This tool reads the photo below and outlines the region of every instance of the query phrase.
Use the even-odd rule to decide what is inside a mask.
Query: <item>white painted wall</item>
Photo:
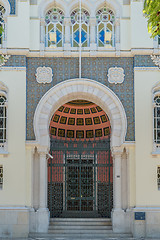
[[[0,79],[8,88],[8,127],[7,125],[8,133],[8,150],[9,154],[5,156],[0,155],[0,165],[3,165],[4,171],[4,185],[2,190],[0,190],[0,205],[11,206],[17,205],[20,206],[26,206],[26,165],[25,148],[26,114],[26,71],[0,71]]]
[[[30,36],[29,37],[30,32],[29,31],[30,27],[30,23],[29,18],[30,20],[29,11],[29,1],[22,2],[18,1],[17,4],[17,16],[13,15],[14,16],[10,15],[8,18],[7,29],[7,47],[10,48],[20,48],[24,49],[29,48],[29,44]]]
[[[157,187],[157,166],[160,165],[160,154],[156,158],[152,154],[153,127],[152,96],[152,89],[155,84],[160,80],[160,71],[135,71],[135,134],[136,138],[135,159],[136,189],[136,206],[156,206],[154,207],[160,206],[160,192]]]
[[[131,2],[131,47],[134,48],[153,48],[153,39],[150,39],[147,28],[147,20],[143,15],[143,2]]]

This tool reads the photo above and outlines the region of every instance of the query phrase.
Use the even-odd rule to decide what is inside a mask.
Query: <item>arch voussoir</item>
[[[125,139],[126,131],[127,127],[127,123],[125,111],[122,104],[117,96],[109,88],[102,84],[93,80],[85,79],[73,79],[71,80],[67,80],[63,82],[58,84],[52,88],[43,96],[38,105],[35,112],[34,119],[34,130],[36,138],[38,144],[42,146],[47,146],[49,149],[49,123],[51,118],[54,113],[59,107],[67,102],[74,100],[80,99],[84,99],[95,103],[101,107],[105,111],[109,117],[111,124],[112,129],[111,140],[111,146],[119,146],[124,143]]]

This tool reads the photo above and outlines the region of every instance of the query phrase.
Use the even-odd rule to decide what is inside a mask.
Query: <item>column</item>
[[[71,25],[71,21],[70,17],[66,17],[68,18],[65,18],[64,22],[65,28],[65,37],[64,50],[70,50],[71,46],[71,30],[70,32]]]
[[[122,209],[122,191],[121,182],[122,184],[121,177],[121,163],[123,151],[123,148],[119,147],[114,147],[112,148],[113,164],[113,196],[114,206],[112,214],[112,221],[113,231],[121,233],[121,232],[125,232],[125,215],[123,210]]]
[[[5,25],[4,29],[2,43],[2,49],[3,47],[2,51],[4,55],[7,51],[6,47],[7,43],[7,17],[4,17],[3,21],[4,19],[4,27]]]
[[[40,185],[39,194],[39,208],[46,209],[47,205],[47,162],[46,157],[47,151],[43,149],[39,149],[41,150],[38,150],[39,154],[40,166],[40,177],[39,181]]]
[[[40,20],[40,55],[44,55],[45,45],[45,20],[46,19],[42,18]]]
[[[116,55],[119,56],[120,56],[120,19],[118,18],[116,18],[115,25],[115,41]]]
[[[91,52],[93,50],[94,52],[97,48],[96,39],[96,18],[91,18],[90,21],[90,48]]]
[[[48,149],[46,148],[38,148],[39,158],[39,179],[39,208],[37,212],[37,232],[48,232],[49,220],[49,211],[47,208],[47,183],[48,179],[47,174],[47,161],[46,154],[48,153]]]
[[[122,148],[114,147],[112,150],[113,161],[114,165],[114,180],[113,178],[114,184],[114,193],[113,197],[114,201],[114,211],[116,210],[120,210],[122,209],[121,192],[121,164],[122,152],[123,154]]]

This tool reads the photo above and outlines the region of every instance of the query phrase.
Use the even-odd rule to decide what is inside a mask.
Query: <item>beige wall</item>
[[[136,173],[136,206],[160,206],[160,192],[157,188],[157,166],[160,165],[160,154],[155,157],[152,154],[153,130],[153,123],[152,100],[152,89],[155,84],[160,80],[160,73],[157,69],[157,71],[135,71],[135,130],[136,142],[135,159],[136,169],[135,167]]]
[[[0,204],[5,206],[10,205],[14,206],[15,205],[21,205],[26,206],[26,164],[27,166],[25,155],[25,134],[26,124],[25,120],[26,116],[26,71],[0,71],[0,79],[8,88],[8,127],[7,125],[8,133],[8,154],[4,156],[5,155],[0,155],[0,165],[3,165],[4,171],[4,183],[3,190],[0,190]]]

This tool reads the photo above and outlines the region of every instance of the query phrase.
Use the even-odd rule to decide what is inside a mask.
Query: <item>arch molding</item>
[[[127,120],[124,108],[121,102],[114,92],[104,85],[96,81],[88,79],[70,79],[72,80],[67,80],[60,83],[56,85],[47,92],[42,98],[37,106],[34,117],[34,129],[36,140],[38,145],[44,147],[50,147],[49,126],[51,118],[55,111],[62,105],[70,101],[80,99],[84,99],[92,102],[96,104],[102,108],[107,114],[110,120],[111,126],[111,147],[121,146],[124,142],[127,129]]]

